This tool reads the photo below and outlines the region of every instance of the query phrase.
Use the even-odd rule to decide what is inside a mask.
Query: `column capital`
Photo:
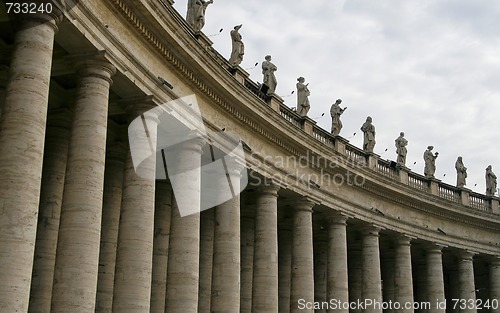
[[[500,268],[500,255],[496,255],[498,256],[491,256],[490,259],[490,264],[493,266],[499,266]]]
[[[416,238],[411,236],[410,236],[406,234],[398,234],[395,238],[395,243],[397,243],[399,245],[407,246],[411,246],[411,241]]]
[[[278,192],[281,188],[275,181],[269,180],[264,180],[261,185],[260,184],[257,188],[257,191],[262,194],[271,195],[278,197]]]
[[[477,253],[467,250],[459,250],[457,254],[458,259],[464,261],[472,261],[475,254],[477,254]]]
[[[328,224],[329,225],[347,225],[347,221],[349,218],[348,216],[343,214],[343,213],[335,211],[327,216],[325,219],[325,220]]]
[[[72,55],[66,58],[69,63],[73,64],[81,78],[86,77],[96,77],[108,81],[111,86],[113,82],[111,78],[116,74],[116,67],[111,64],[106,58],[106,51],[100,51],[96,53],[76,55]]]
[[[367,224],[362,227],[361,232],[364,236],[374,236],[379,237],[379,233],[383,228],[380,226],[379,226],[372,224]]]
[[[293,210],[296,211],[307,211],[312,213],[313,211],[313,207],[321,203],[307,196],[303,196],[294,201]]]
[[[434,253],[438,254],[442,254],[442,249],[446,247],[446,246],[441,244],[435,243],[429,243],[425,246],[425,250],[428,254],[430,253],[434,254]]]
[[[45,13],[25,14],[17,14],[13,16],[17,24],[18,29],[22,30],[30,28],[35,27],[42,24],[50,26],[54,29],[54,33],[58,31],[58,26],[63,20],[63,12],[56,5],[52,5],[52,13],[43,12]]]
[[[142,96],[130,98],[119,101],[119,103],[125,110],[127,114],[128,119],[131,121],[143,114],[147,115],[158,120],[159,122],[159,117],[163,110],[155,103],[153,95],[145,95],[147,96]]]

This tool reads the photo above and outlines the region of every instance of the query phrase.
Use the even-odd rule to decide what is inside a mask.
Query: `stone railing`
[[[410,172],[408,174],[408,185],[416,189],[428,192],[429,190],[429,184],[427,179],[423,176],[416,173]]]
[[[451,187],[453,186],[441,183],[440,183],[438,188],[439,194],[440,197],[454,202],[461,203],[460,192],[457,187]]]
[[[352,145],[346,145],[345,149],[347,158],[355,163],[366,165],[367,163],[367,156],[365,152],[363,150]]]
[[[377,161],[377,165],[376,167],[377,171],[385,176],[396,179],[399,177],[398,173],[395,167],[395,166],[395,162],[380,159]],[[390,164],[393,163],[394,163],[394,164]]]
[[[279,112],[281,116],[294,125],[302,129],[302,125],[301,118],[297,113],[287,106],[283,104],[281,105],[280,106],[280,112]]]
[[[260,86],[258,85],[254,82],[248,79],[245,79],[244,84],[245,88],[246,87],[253,93],[258,97],[263,100],[266,101],[266,95],[262,92],[260,90]]]
[[[316,125],[314,125],[313,128],[313,136],[319,141],[328,146],[333,148],[334,146],[334,135],[333,137],[330,133]]]
[[[490,205],[490,201],[487,196],[479,194],[474,193],[469,195],[469,202],[468,206],[472,208],[484,211],[491,211],[492,209]]]

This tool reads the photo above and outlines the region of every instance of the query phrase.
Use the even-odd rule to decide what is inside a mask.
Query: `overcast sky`
[[[423,174],[423,153],[428,145],[433,145],[438,153],[436,177],[452,185],[456,183],[455,160],[461,155],[468,170],[467,188],[485,193],[485,169],[490,163],[496,175],[500,174],[500,1],[478,0],[327,0],[301,1],[279,0],[266,1],[215,0],[206,11],[206,24],[202,31],[214,42],[214,48],[229,59],[231,48],[229,32],[236,24],[244,24],[240,31],[245,45],[245,55],[241,66],[249,71],[251,80],[262,82],[261,64],[266,54],[271,54],[273,62],[279,69],[276,73],[278,84],[276,91],[290,108],[296,106],[295,86],[297,77],[303,76],[309,84],[311,109],[308,115],[316,120],[321,127],[330,131],[331,120],[329,110],[332,103],[340,97],[348,108],[342,116],[343,128],[340,135],[358,147],[362,147],[362,134],[360,128],[367,116],[371,116],[377,132],[375,152],[385,159],[396,159],[394,141],[402,130],[409,142],[407,164],[415,172]],[[185,17],[187,0],[176,0],[174,7]]]

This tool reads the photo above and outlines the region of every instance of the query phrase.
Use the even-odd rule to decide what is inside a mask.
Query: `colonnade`
[[[128,145],[118,140],[109,143],[108,107],[110,90],[116,69],[101,52],[72,57],[78,81],[71,114],[67,109],[48,112],[52,56],[56,21],[49,22],[17,32],[2,105],[0,141],[0,306],[4,312],[140,313],[191,312],[314,312],[314,301],[362,302],[366,299],[404,303],[417,299],[431,302],[430,308],[421,312],[445,312],[434,303],[445,300],[446,289],[455,288],[460,299],[475,299],[476,286],[474,266],[475,254],[469,251],[451,250],[456,257],[458,284],[446,286],[442,244],[417,242],[424,252],[423,268],[413,269],[415,263],[423,261],[413,256],[412,243],[417,239],[403,234],[394,234],[377,225],[363,223],[332,208],[321,208],[322,220],[313,222],[319,201],[298,195],[286,206],[281,205],[280,192],[286,188],[269,181],[245,192],[214,208],[200,213],[200,194],[187,187],[201,183],[199,175],[187,182],[183,191],[174,194],[168,182],[154,179],[156,160],[152,157],[141,164],[144,175],[137,176]],[[197,168],[201,163],[204,140],[192,140],[182,144],[182,149],[168,152],[181,168]],[[125,103],[128,121],[142,115],[150,130],[154,130],[158,119],[153,115],[144,114],[154,105],[148,97]],[[488,289],[491,300],[500,297],[500,261],[499,257],[488,259],[489,275]],[[355,305],[317,309],[324,312],[383,312],[381,307]],[[192,214],[181,217],[176,201],[177,197],[191,197]],[[379,244],[381,235],[390,240],[393,248],[392,262],[384,264],[384,251]],[[319,236],[315,230],[318,223],[328,233],[322,245],[314,245]],[[236,183],[244,166],[228,174]],[[290,217],[286,223],[279,217],[278,211],[286,210]],[[425,284],[414,282],[415,272],[425,276]],[[414,312],[413,308],[396,308],[393,312]],[[355,242],[348,240],[353,234],[360,237]],[[153,131],[148,134],[154,140],[157,134]],[[418,286],[419,296],[415,294],[414,286]],[[247,204],[242,198],[252,198]],[[474,309],[461,310],[472,313]]]

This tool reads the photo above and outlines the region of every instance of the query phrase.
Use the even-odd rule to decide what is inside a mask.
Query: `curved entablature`
[[[108,39],[100,42],[98,48],[107,50],[127,79],[143,83],[137,86],[146,94],[153,94],[164,101],[192,93],[199,97],[204,121],[215,130],[225,128],[237,134],[250,148],[247,152],[248,167],[261,175],[283,181],[288,189],[302,195],[310,195],[320,200],[324,207],[333,208],[365,221],[374,221],[390,229],[399,230],[448,245],[455,243],[468,236],[461,233],[444,235],[440,230],[443,223],[466,225],[472,229],[481,228],[496,232],[500,229],[500,216],[499,199],[478,194],[463,188],[457,188],[412,172],[408,169],[398,167],[375,154],[366,152],[350,144],[341,137],[335,137],[319,127],[310,119],[301,117],[283,103],[282,99],[274,95],[266,96],[260,93],[258,85],[250,80],[247,73],[239,67],[231,68],[226,60],[211,47],[211,42],[202,34],[195,34],[180,15],[169,5],[159,1],[136,1],[112,0],[112,9],[121,17],[110,21],[98,30],[100,36]],[[488,240],[477,246],[487,232],[465,239],[462,243],[469,248],[477,248],[489,253],[498,252],[499,248],[488,246]],[[90,8],[83,14],[71,12],[78,22],[74,26],[85,28],[86,18],[99,20],[99,8]],[[431,219],[430,226],[417,221]],[[120,54],[127,55],[127,62],[122,61]],[[106,5],[93,3],[102,10]]]

